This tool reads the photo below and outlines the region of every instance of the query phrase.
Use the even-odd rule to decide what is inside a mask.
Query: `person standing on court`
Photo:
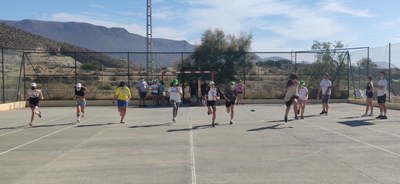
[[[325,73],[324,78],[320,83],[320,87],[318,91],[317,98],[318,99],[320,98],[320,94],[322,94],[322,106],[323,108],[321,113],[319,114],[321,115],[325,114],[327,117],[328,113],[329,105],[328,105],[331,93],[332,82],[329,79],[329,74],[327,73]]]
[[[242,80],[239,80],[239,81],[235,88],[238,94],[238,101],[237,99],[236,104],[240,104],[238,103],[245,104],[243,103],[244,93],[245,87]]]
[[[31,121],[29,122],[29,126],[32,127],[32,125],[35,115],[36,115],[40,118],[42,117],[41,112],[39,109],[39,106],[40,100],[44,100],[43,94],[42,94],[41,90],[37,89],[37,84],[35,83],[31,83],[31,87],[26,93],[26,98],[29,102],[29,106],[31,109]]]
[[[289,76],[289,80],[287,81],[286,88],[286,93],[284,99],[286,106],[284,118],[284,122],[287,123],[288,119],[288,114],[290,110],[291,105],[293,104],[294,113],[295,115],[295,119],[299,119],[297,115],[298,113],[297,109],[298,107],[298,101],[297,101],[299,97],[298,88],[299,85],[298,76],[297,74],[292,74]]]
[[[153,84],[151,85],[151,89],[153,104],[153,106],[158,106],[160,105],[159,100],[159,84],[157,79],[155,79],[154,81],[153,79]]]
[[[206,81],[204,80],[203,79],[201,86],[200,84],[202,99],[202,104],[203,106],[206,105],[206,100],[207,102],[206,95],[208,86]]]
[[[172,111],[173,118],[172,120],[174,124],[176,121],[176,119],[178,112],[179,107],[183,93],[183,91],[181,87],[179,85],[179,81],[176,79],[175,78],[172,82],[172,85],[169,87],[168,92],[169,97],[171,105],[173,108],[173,113]]]
[[[208,115],[212,114],[212,126],[215,127],[216,111],[216,100],[220,99],[220,95],[219,91],[216,87],[214,82],[212,81],[210,81],[208,90],[206,94],[207,102],[207,113]]]
[[[147,89],[148,85],[144,79],[145,78],[141,78],[139,83],[138,86],[138,90],[140,98],[139,103],[139,107],[146,107],[145,100],[147,93]]]
[[[74,98],[75,101],[77,106],[77,121],[79,124],[81,116],[83,118],[84,116],[86,103],[85,96],[86,89],[80,84],[82,83],[77,83],[74,90],[75,95]]]
[[[118,110],[120,114],[120,123],[125,123],[124,120],[126,113],[127,108],[129,104],[129,101],[131,97],[131,92],[129,88],[130,87],[127,87],[125,82],[123,81],[121,81],[115,92],[113,103],[115,106],[115,100],[117,100],[117,102]]]
[[[382,70],[379,74],[380,79],[377,83],[376,85],[377,89],[377,101],[379,105],[380,113],[380,115],[375,118],[379,119],[387,119],[387,108],[385,102],[386,104],[386,98],[388,82],[386,79],[386,73],[383,71]]]
[[[229,85],[230,87],[227,89],[223,95],[226,101],[225,106],[226,104],[226,112],[229,113],[230,113],[230,123],[228,124],[232,125],[233,124],[234,112],[234,108],[237,98],[238,93],[237,92],[235,88],[235,82],[231,81]]]
[[[369,116],[373,116],[373,106],[372,101],[374,89],[373,80],[372,82],[372,77],[370,76],[368,76],[368,80],[369,80],[366,86],[366,108],[365,113],[361,116],[364,117]],[[369,114],[368,115],[369,108],[371,113]]]

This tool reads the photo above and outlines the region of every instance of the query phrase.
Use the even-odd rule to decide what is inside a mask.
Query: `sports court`
[[[217,127],[210,127],[211,117],[206,114],[206,107],[180,107],[176,124],[171,124],[171,108],[128,108],[126,124],[120,124],[116,107],[94,107],[88,106],[86,114],[81,123],[75,125],[75,107],[42,108],[43,117],[35,120],[33,128],[27,127],[30,115],[29,108],[4,112],[0,112],[1,119],[0,130],[0,183],[138,183],[142,184],[153,183],[193,184],[238,183],[342,183],[400,183],[400,113],[395,110],[388,110],[388,120],[377,120],[372,117],[359,117],[364,111],[364,106],[342,103],[330,104],[329,116],[320,116],[321,104],[311,104],[307,107],[304,120],[293,120],[283,125],[284,105],[269,104],[245,105],[236,106],[235,124],[229,125],[228,116],[224,106],[217,106]],[[373,112],[378,115],[379,111],[376,107]]]

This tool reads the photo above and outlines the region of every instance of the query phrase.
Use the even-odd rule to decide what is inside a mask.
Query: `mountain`
[[[56,55],[70,57],[70,58],[75,57],[78,63],[85,63],[93,59],[106,66],[114,67],[117,66],[123,66],[126,64],[124,62],[116,59],[113,59],[103,54],[99,54],[90,56],[86,54],[80,54],[83,52],[94,52],[88,49],[79,47],[71,44],[66,43],[62,43],[30,33],[5,24],[0,22],[0,47],[9,48],[15,48],[29,50],[43,51],[45,50],[50,51],[49,55]],[[71,51],[79,52],[76,54],[72,53]]]
[[[379,62],[375,62],[377,66],[378,69],[389,69],[389,64],[388,62],[381,61]],[[399,69],[399,67],[395,66],[397,65],[391,64],[390,66],[393,70],[395,68]]]
[[[96,51],[101,52],[146,52],[146,38],[137,34],[129,33],[126,29],[120,28],[109,28],[102,26],[98,26],[86,23],[70,22],[57,22],[33,20],[9,21],[4,20],[3,22],[11,26],[48,38],[61,42],[64,42],[76,45]],[[180,41],[157,38],[153,38],[153,52],[185,52],[183,51],[192,52],[196,46],[194,46],[185,41]]]

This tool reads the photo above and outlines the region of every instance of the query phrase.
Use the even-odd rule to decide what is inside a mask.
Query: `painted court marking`
[[[39,124],[36,125],[41,125],[51,122],[62,119],[71,115],[64,115],[64,116],[54,119],[43,122]],[[0,133],[0,137],[14,133],[19,132],[27,129],[22,128],[21,129],[15,130],[7,133],[1,134]]]
[[[17,149],[30,144],[38,141],[42,139],[53,135],[68,129],[77,125],[75,124],[64,128],[51,133],[38,138],[28,142],[12,148],[8,150],[1,152],[0,151],[0,156],[1,156],[9,152]],[[83,122],[91,120],[99,116],[95,116],[95,117],[90,118],[83,121],[80,123],[84,123]]]
[[[313,124],[307,121],[304,121],[308,124],[314,127],[316,127],[326,131],[328,131],[335,134],[352,140],[366,145],[380,150],[391,154],[396,156],[400,157],[400,154],[386,149],[366,142],[349,136],[343,134],[326,128],[316,125]]]
[[[194,146],[193,139],[193,132],[192,128],[191,111],[189,114],[189,122],[190,120],[189,126],[190,132],[189,130],[190,142],[190,146],[191,158],[191,162],[192,184],[196,184],[196,175],[195,158]]]

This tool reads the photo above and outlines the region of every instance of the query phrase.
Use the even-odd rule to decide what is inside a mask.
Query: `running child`
[[[26,98],[29,102],[29,106],[31,109],[31,121],[29,122],[29,126],[32,127],[32,125],[35,115],[36,115],[40,118],[42,117],[41,112],[39,109],[39,106],[40,100],[44,100],[43,94],[42,94],[41,90],[37,89],[37,84],[35,83],[31,83],[31,87],[26,93]]]
[[[300,82],[299,95],[299,104],[298,111],[300,111],[300,118],[303,119],[304,119],[304,118],[303,114],[304,116],[305,107],[307,103],[308,99],[308,90],[306,86],[305,87],[305,83],[302,79]]]
[[[117,102],[118,110],[120,114],[120,123],[124,124],[125,123],[124,120],[126,113],[127,108],[129,104],[129,101],[131,97],[131,92],[129,88],[130,87],[127,87],[125,82],[123,81],[121,81],[115,92],[113,103],[115,106],[115,101],[117,98]]]
[[[244,104],[243,101],[244,89],[245,87],[242,81],[243,80],[239,80],[239,82],[236,86],[235,88],[238,94],[238,100],[236,101],[236,105],[240,103],[243,104]]]
[[[294,113],[295,115],[295,119],[297,120],[299,119],[297,115],[298,111],[297,110],[298,104],[297,106],[298,101],[297,100],[299,97],[298,91],[298,87],[299,83],[297,74],[292,74],[289,76],[289,80],[287,81],[286,88],[286,93],[284,98],[286,106],[284,118],[285,123],[287,123],[288,119],[288,114],[290,110],[291,105],[293,104]]]
[[[75,94],[74,99],[76,103],[77,111],[77,121],[79,124],[81,116],[83,119],[84,117],[86,103],[85,96],[86,89],[83,87],[82,87],[81,83],[77,83],[75,87],[74,92]]]
[[[173,113],[172,111],[173,118],[172,120],[174,124],[176,122],[176,118],[177,116],[179,107],[183,93],[183,91],[181,87],[179,85],[179,81],[176,79],[175,78],[172,82],[172,86],[170,86],[168,90],[168,94],[170,98],[170,102],[172,107],[173,107]]]
[[[233,123],[234,113],[234,108],[237,98],[238,93],[237,92],[235,88],[235,82],[231,81],[233,82],[230,82],[230,88],[226,89],[225,93],[223,95],[226,101],[225,106],[226,104],[226,109],[227,113],[230,113],[230,125],[234,124]]]
[[[209,84],[209,88],[206,94],[207,104],[207,109],[208,109],[207,113],[208,115],[212,114],[212,126],[215,127],[216,111],[216,100],[220,99],[220,95],[219,91],[216,87],[214,82],[212,81],[210,81]]]

